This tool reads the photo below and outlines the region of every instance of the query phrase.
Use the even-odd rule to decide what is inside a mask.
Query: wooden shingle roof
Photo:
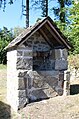
[[[67,39],[58,28],[51,18],[50,17],[46,17],[46,18],[36,23],[34,26],[30,27],[29,27],[17,37],[11,42],[10,42],[6,48],[4,49],[8,49],[11,48],[15,46],[17,46],[21,44],[30,37],[37,31],[39,31],[44,37],[45,38],[48,40],[48,39],[52,39],[54,36],[54,43],[56,43],[56,41],[63,45],[68,49],[71,49],[72,46],[71,45]]]

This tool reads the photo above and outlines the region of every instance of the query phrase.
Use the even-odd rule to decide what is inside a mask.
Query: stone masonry
[[[7,80],[8,78],[7,85],[7,98],[11,106],[16,110],[17,110],[23,107],[30,101],[33,101],[47,98],[54,97],[58,95],[63,95],[63,91],[65,96],[66,93],[64,91],[64,78],[66,74],[64,71],[67,70],[68,66],[67,57],[67,49],[51,49],[51,48],[41,35],[37,32],[35,34],[31,36],[31,37],[15,50],[8,51],[7,56]],[[36,56],[37,54],[38,52],[38,56]],[[65,77],[65,81],[66,83],[66,79]],[[44,54],[48,53],[47,54],[47,55]],[[35,66],[35,70],[34,68]],[[39,56],[40,55],[42,56]]]

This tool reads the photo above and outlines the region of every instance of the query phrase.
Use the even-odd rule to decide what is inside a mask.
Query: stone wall
[[[67,62],[67,50],[65,49],[51,49],[51,48],[40,34],[38,32],[32,36],[15,50],[13,51],[9,51],[7,54],[7,88],[7,98],[13,108],[16,110],[20,108],[24,107],[24,105],[28,103],[29,100],[33,101],[36,100],[52,97],[54,97],[58,95],[63,95],[64,77],[64,70],[68,69],[67,68],[68,63]],[[48,58],[48,66],[46,61],[43,57],[45,64],[46,71],[45,68],[42,72],[41,68],[38,72],[38,70],[34,70],[33,66],[34,64],[34,53],[37,52],[45,52],[46,55],[47,51],[50,55]],[[40,64],[42,67],[44,66]],[[42,62],[41,59],[40,61]],[[47,56],[46,57],[47,59]],[[39,65],[39,62],[38,63]]]
[[[63,79],[60,78],[59,80],[59,75],[61,74],[62,76],[60,77],[63,77],[63,73],[56,71],[38,71],[40,72],[34,71],[29,71],[28,73],[27,71],[29,84],[28,87],[28,98],[33,101],[33,100],[37,100],[51,97],[54,97],[58,95],[62,95],[63,93]]]

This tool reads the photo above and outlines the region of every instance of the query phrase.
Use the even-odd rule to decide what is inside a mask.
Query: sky
[[[7,0],[6,9],[5,7],[5,12],[3,12],[3,9],[0,9],[0,28],[3,28],[3,26],[8,28],[8,29],[16,27],[20,26],[18,27],[25,27],[25,16],[22,16],[22,9],[21,4],[22,6],[22,0],[15,0],[14,4],[12,5],[10,5],[8,4],[9,0]],[[38,17],[39,19],[41,16],[41,11],[40,10],[30,9],[30,25],[36,24],[35,23]],[[49,13],[50,15],[51,16],[54,18],[54,14],[53,16],[52,12]],[[53,2],[54,5],[56,0]],[[51,3],[48,5],[51,6]]]

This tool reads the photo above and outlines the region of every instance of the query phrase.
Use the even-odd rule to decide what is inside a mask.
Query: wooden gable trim
[[[33,31],[32,30],[30,34],[28,34],[28,36],[26,36],[23,39],[25,39],[25,40],[21,41],[21,43],[18,45],[20,46],[37,31],[47,22],[47,20],[44,21],[41,25],[38,26],[38,28],[35,28]],[[27,38],[26,38],[27,37]]]
[[[65,41],[57,31],[49,21],[47,20],[48,23],[51,27],[57,34],[63,42],[68,48],[68,49],[72,49],[71,48]]]

